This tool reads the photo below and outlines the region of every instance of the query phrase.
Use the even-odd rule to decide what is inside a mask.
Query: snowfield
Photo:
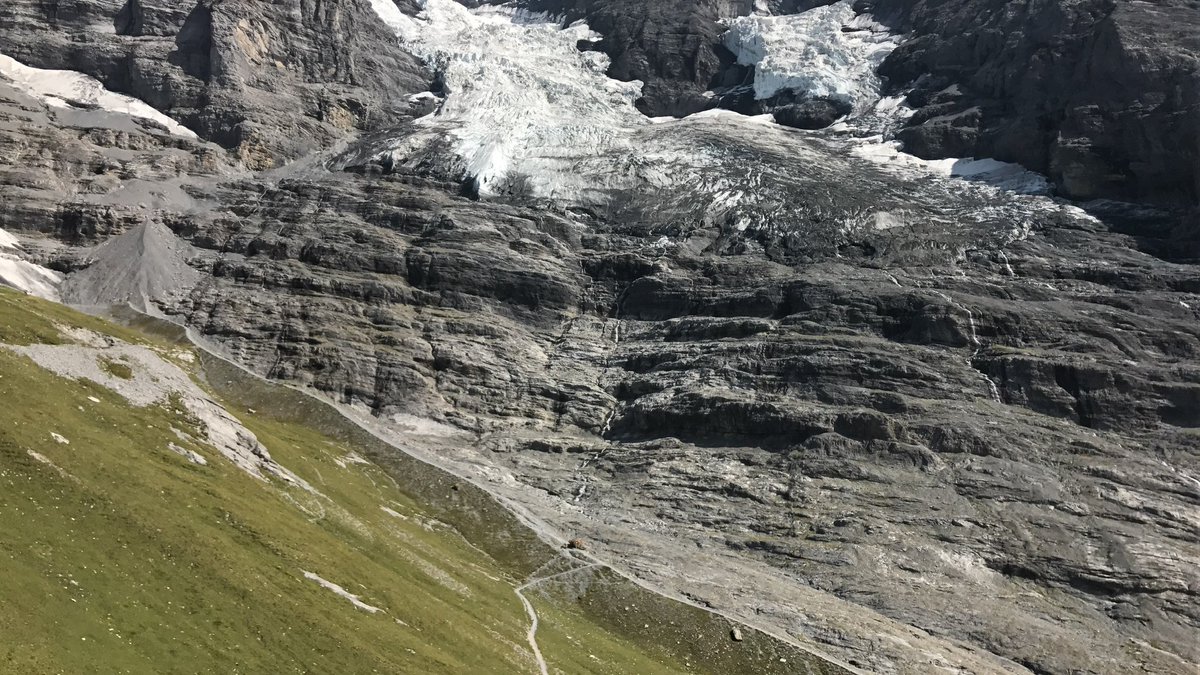
[[[958,178],[963,180],[981,183],[1018,194],[1039,195],[1049,193],[1050,186],[1046,176],[1025,169],[1019,165],[990,159],[960,158],[951,158],[939,160],[924,160],[903,152],[900,143],[895,141],[885,142],[877,138],[854,146],[851,151],[857,156],[886,167],[891,170],[909,174],[923,171],[936,176]]]
[[[197,135],[173,119],[140,100],[110,91],[97,80],[84,74],[72,71],[40,69],[27,66],[12,58],[0,53],[0,77],[9,81],[17,88],[41,100],[50,106],[59,108],[74,107],[96,108],[150,122],[175,135],[195,139]]]
[[[59,288],[63,280],[63,275],[57,272],[24,260],[19,255],[21,249],[18,238],[0,228],[0,285],[11,287],[31,295],[58,302],[60,297]]]

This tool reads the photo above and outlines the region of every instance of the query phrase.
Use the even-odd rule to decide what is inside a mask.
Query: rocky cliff
[[[354,133],[410,118],[405,92],[428,90],[430,76],[422,64],[404,51],[377,48],[390,37],[365,1],[250,2],[210,0],[182,3],[165,0],[55,0],[51,2],[8,2],[0,10],[0,28],[5,38],[3,53],[35,68],[75,70],[97,78],[109,89],[141,99],[185,124],[202,137],[233,151],[247,169],[269,169],[330,145]]]
[[[174,316],[261,374],[310,387],[361,413],[413,451],[451,465],[558,531],[587,538],[594,551],[655,586],[815,645],[860,668],[878,672],[1193,672],[1197,663],[1200,538],[1200,273],[1185,243],[1196,225],[1178,212],[1116,201],[1073,204],[962,180],[869,161],[879,150],[835,129],[807,134],[722,113],[639,126],[622,116],[616,142],[586,108],[563,124],[603,151],[579,153],[548,133],[526,166],[545,171],[480,196],[478,146],[464,159],[455,143],[492,130],[455,126],[452,82],[496,80],[478,53],[419,61],[364,0],[202,3],[185,11],[144,0],[121,3],[13,2],[0,9],[1,50],[33,67],[78,69],[171,115],[200,135],[195,140],[91,106],[55,105],[0,79],[0,188],[9,204],[0,226],[23,235],[29,258],[71,275],[64,290],[76,303],[131,302]],[[879,2],[871,10],[909,33],[882,70],[920,108],[901,138],[922,155],[993,154],[1045,169],[1070,195],[1183,200],[1196,171],[1185,26],[1196,8],[1140,3],[1092,14],[1086,2],[936,4]],[[606,73],[646,80],[637,108],[652,115],[683,114],[716,104],[702,92],[748,78],[719,47],[719,17],[752,11],[754,3],[582,3],[528,8],[585,19],[602,38],[579,46],[607,54]],[[519,99],[527,126],[538,129],[554,100],[576,95],[579,81],[555,80],[546,88],[526,70],[498,71],[524,88],[481,99],[498,106]],[[488,15],[476,25],[446,8],[470,46],[556,34],[524,15]],[[546,175],[568,186],[583,176],[606,200],[550,197],[535,190]],[[1165,39],[1131,48],[1127,31],[1171,18]],[[1068,91],[1066,69],[1087,71],[1087,87]],[[646,160],[618,141],[631,137],[657,154]],[[807,4],[767,3],[776,12],[807,10]],[[1024,60],[1043,70],[1018,78]]]
[[[938,3],[880,0],[860,3],[915,36],[889,57],[882,71],[897,88],[911,88],[920,112],[902,136],[912,151],[923,156],[991,156],[1019,163],[1050,175],[1064,195],[1080,199],[1124,197],[1195,204],[1200,198],[1200,151],[1197,147],[1200,125],[1200,28],[1195,1],[1166,0],[1150,3],[1113,0],[1076,1]]]

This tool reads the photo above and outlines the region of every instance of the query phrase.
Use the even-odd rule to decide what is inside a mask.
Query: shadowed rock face
[[[902,138],[919,156],[991,156],[1019,163],[1050,175],[1063,194],[1082,199],[1119,197],[1193,203],[1198,201],[1200,105],[1200,6],[1189,0],[1143,3],[1102,0],[1031,2],[974,1],[946,3],[905,0],[875,0],[859,2],[915,37],[891,55],[881,70],[898,89],[916,88],[911,97],[922,109]]]
[[[645,84],[639,108],[650,116],[682,116],[713,107],[713,100],[702,95],[706,91],[730,82],[724,80],[738,77],[731,52],[719,44],[724,29],[717,19],[747,14],[753,7],[753,0],[671,0],[651,3],[634,0],[527,0],[519,4],[532,11],[564,16],[567,23],[582,19],[603,36],[603,40],[588,47],[606,52],[611,58],[610,76],[622,80],[640,80]]]
[[[831,138],[792,139],[772,153],[744,139],[695,134],[696,144],[721,145],[738,171],[764,167],[791,180],[786,223],[742,228],[693,210],[694,195],[645,192],[611,208],[466,198],[452,175],[374,161],[379,142],[404,133],[408,94],[428,87],[427,75],[377,26],[363,3],[220,3],[187,9],[141,0],[133,4],[7,3],[0,11],[0,34],[18,57],[43,66],[83,68],[177,116],[214,143],[182,139],[90,111],[50,109],[0,83],[0,187],[7,205],[0,227],[51,235],[28,246],[37,260],[86,280],[133,278],[159,305],[263,375],[302,384],[408,424],[445,423],[477,434],[470,448],[413,435],[410,444],[436,454],[643,578],[698,601],[808,640],[868,670],[899,673],[958,666],[970,672],[1195,672],[1200,543],[1200,272],[1184,243],[1197,223],[1142,206],[1092,204],[1093,219],[1065,209],[1033,213],[1027,235],[1010,236],[1024,203],[965,199],[963,184],[889,175],[853,159]],[[702,90],[720,66],[685,54],[647,19],[644,29],[622,33],[631,76],[662,74],[660,106]],[[169,250],[172,260],[131,270],[116,264],[137,255],[92,263],[96,245],[123,234],[143,257]],[[578,10],[677,21],[664,6],[594,4]],[[334,94],[371,110],[343,128],[320,108]],[[849,227],[884,207],[903,214],[910,220],[902,227]],[[341,141],[345,151],[269,172],[254,172]],[[263,132],[261,144],[222,134],[224,118]],[[667,73],[668,60],[633,58],[666,50],[692,70]],[[713,18],[728,8],[688,2],[679,10]],[[755,128],[744,135],[770,139],[787,131]],[[1002,118],[989,108],[977,114],[981,128]],[[1157,135],[1145,116],[1128,133]]]
[[[44,2],[17,0],[0,6],[0,31],[5,36],[4,53],[32,67],[77,70],[97,78],[112,90],[139,98],[176,118],[204,138],[236,151],[243,165],[253,169],[272,168],[360,131],[409,119],[407,94],[427,90],[430,76],[413,57],[389,45],[395,40],[380,24],[365,0],[296,0],[256,3],[201,0],[190,3],[167,0],[100,0],[96,2]]]

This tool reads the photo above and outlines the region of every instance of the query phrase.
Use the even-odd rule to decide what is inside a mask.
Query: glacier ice
[[[876,71],[883,59],[899,45],[899,38],[868,15],[855,13],[851,0],[842,1],[794,15],[776,16],[751,15],[728,20],[728,29],[723,38],[724,44],[736,57],[739,64],[754,67],[754,91],[756,99],[762,100],[788,89],[817,98],[827,98],[844,101],[860,112],[877,101],[880,83]]]
[[[607,77],[608,58],[601,53],[578,51],[577,42],[599,38],[582,23],[563,28],[550,17],[518,13],[511,9],[486,6],[473,11],[451,0],[428,0],[420,17],[406,17],[387,0],[373,0],[384,22],[394,30],[407,48],[442,74],[446,96],[436,112],[418,121],[421,132],[405,140],[392,153],[399,162],[418,154],[435,139],[449,138],[465,174],[472,178],[479,195],[501,194],[515,177],[530,176],[539,196],[572,198],[599,187],[566,166],[581,156],[630,155],[632,130],[651,123],[633,107],[640,94],[640,83],[617,81]]]
[[[565,26],[556,17],[523,13],[511,7],[482,6],[472,9],[451,0],[425,0],[417,16],[402,14],[389,0],[372,0],[380,16],[404,46],[438,72],[445,85],[434,111],[399,130],[378,152],[378,159],[395,168],[428,171],[445,178],[468,181],[481,198],[514,195],[552,200],[560,204],[599,206],[628,219],[651,214],[681,224],[703,222],[723,232],[830,242],[848,232],[923,223],[940,228],[996,232],[1023,231],[1031,214],[1059,207],[1048,199],[1016,196],[981,179],[1000,174],[999,167],[958,162],[924,165],[873,135],[911,114],[900,97],[881,97],[874,67],[899,40],[869,18],[855,14],[847,0],[791,17],[753,16],[730,21],[745,39],[747,55],[754,49],[765,87],[806,82],[820,92],[850,97],[858,108],[847,122],[825,132],[801,132],[774,124],[769,116],[747,117],[728,110],[713,110],[679,119],[650,119],[636,109],[642,83],[617,81],[607,76],[608,58],[602,53],[578,50],[577,42],[600,37],[582,22]],[[969,167],[973,183],[954,178]],[[1006,176],[1009,186],[1024,180]]]

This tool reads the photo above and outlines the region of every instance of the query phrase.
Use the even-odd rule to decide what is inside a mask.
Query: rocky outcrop
[[[850,112],[850,106],[843,102],[826,99],[813,99],[794,103],[790,103],[776,107],[772,111],[775,121],[786,126],[809,130],[826,128]]]
[[[521,5],[531,11],[563,16],[565,24],[582,19],[604,39],[585,48],[601,50],[611,58],[610,76],[622,80],[639,80],[645,83],[639,109],[651,116],[682,116],[714,107],[714,101],[704,93],[712,89],[734,83],[741,75],[730,52],[720,44],[724,30],[718,19],[746,14],[753,9],[753,0],[674,0],[650,3],[633,0],[524,0]]]
[[[234,150],[243,165],[254,170],[272,168],[356,134],[410,118],[408,95],[428,89],[431,77],[417,60],[396,47],[395,39],[378,21],[366,0],[292,0],[276,3],[223,2],[219,0],[198,0],[189,5],[165,0],[101,0],[97,2],[42,2],[17,0],[0,7],[0,34],[4,39],[3,52],[32,67],[75,70],[96,77],[110,89],[143,100],[184,124],[202,137]]]
[[[920,109],[901,137],[911,151],[923,157],[986,156],[1019,163],[1050,176],[1062,194],[1076,199],[1121,198],[1195,204],[1200,198],[1200,30],[1200,8],[1185,0],[1144,3],[1110,0],[1015,2],[993,0],[947,3],[906,0],[863,0],[857,7],[870,10],[912,36],[880,68],[896,90],[914,90],[908,99]]]
[[[998,250],[977,251],[954,263],[919,263],[921,253],[883,271],[872,256],[853,263],[833,257],[790,268],[753,253],[690,253],[688,245],[657,251],[620,221],[592,220],[584,229],[570,213],[452,197],[416,176],[367,174],[283,184],[262,203],[249,185],[221,196],[228,213],[179,221],[178,231],[204,250],[196,261],[212,281],[173,310],[257,369],[369,407],[384,417],[414,415],[476,431],[480,448],[469,456],[557,500],[571,531],[585,534],[593,548],[637,565],[651,557],[690,580],[678,586],[722,608],[764,591],[781,598],[797,580],[896,620],[969,642],[1037,672],[1119,671],[1136,662],[1163,672],[1184,672],[1195,659],[1197,522],[1196,457],[1189,440],[1200,417],[1200,331],[1196,329],[1197,272],[1139,252],[1122,235],[1043,222],[1033,237]],[[828,619],[834,608],[808,599],[804,632],[873,671],[902,672],[914,656],[866,642],[856,621]],[[715,547],[788,570],[792,582],[751,577],[710,588],[703,553]],[[793,627],[790,609],[762,602],[756,612]],[[670,584],[671,575],[647,568],[648,577]]]

